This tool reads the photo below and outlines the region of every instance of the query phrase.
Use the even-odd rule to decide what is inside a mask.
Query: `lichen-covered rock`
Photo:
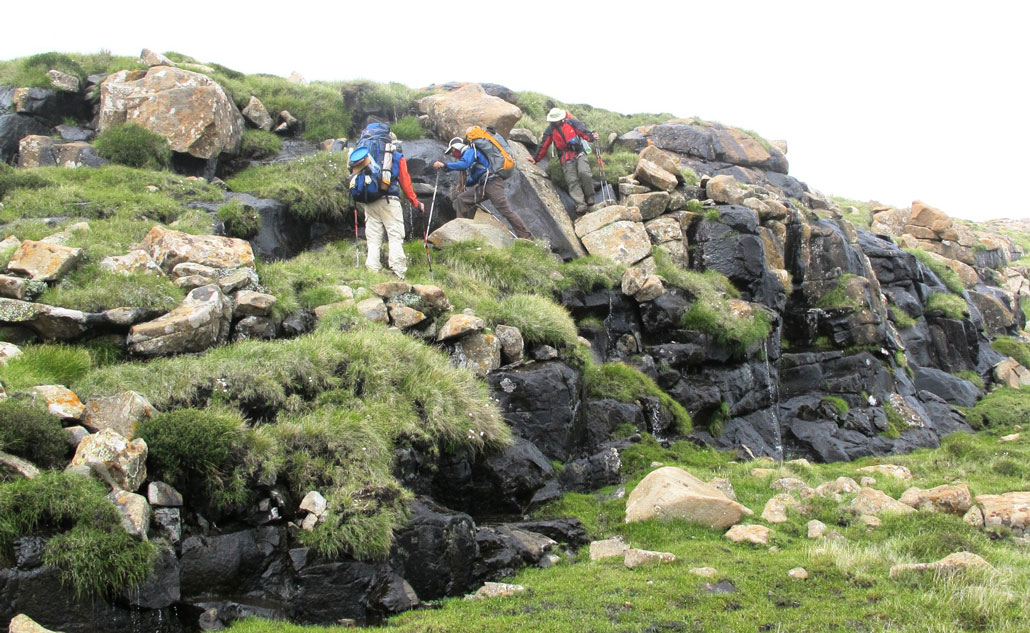
[[[925,490],[917,487],[913,487],[906,490],[899,499],[900,502],[917,509],[935,511],[961,515],[968,511],[972,505],[972,496],[966,483],[957,485],[943,485],[930,489]]]
[[[387,303],[390,321],[393,325],[402,330],[407,330],[425,321],[427,317],[424,313],[411,307],[393,302]]]
[[[46,628],[40,625],[24,614],[18,614],[10,621],[8,633],[61,633]]]
[[[146,478],[146,460],[148,452],[146,443],[140,437],[130,442],[112,429],[106,429],[82,439],[68,468],[87,466],[96,472],[110,483],[122,490],[133,492],[137,490]]]
[[[8,476],[12,475],[23,478],[30,479],[37,477],[40,472],[36,466],[25,460],[16,456],[0,451],[0,473]]]
[[[277,300],[274,296],[264,293],[247,290],[243,290],[235,294],[234,311],[234,316],[256,316],[263,317],[269,315]]]
[[[681,520],[717,529],[727,527],[738,522],[746,515],[753,514],[748,508],[726,497],[722,492],[681,469],[674,467],[663,467],[649,473],[628,496],[626,507],[626,523],[656,518],[667,520]]]
[[[995,380],[1008,387],[1014,389],[1018,389],[1024,386],[1030,385],[1030,371],[1013,358],[1009,357],[995,365],[992,370]]]
[[[594,561],[621,556],[630,548],[620,536],[617,536],[612,538],[604,540],[592,541],[589,546],[589,552],[590,560]]]
[[[257,97],[252,95],[247,104],[242,111],[243,117],[254,127],[266,131],[270,131],[273,123],[272,118],[263,104]]]
[[[659,217],[667,210],[670,200],[670,194],[664,191],[654,192],[630,195],[623,200],[623,205],[639,208],[643,221],[652,220]]]
[[[504,597],[515,595],[526,591],[526,586],[493,582],[486,582],[483,586],[474,593],[466,597],[467,600],[480,600],[489,598]]]
[[[876,473],[902,480],[912,480],[913,476],[908,468],[903,466],[891,464],[880,464],[871,466],[859,468],[856,472],[863,473]]]
[[[782,493],[776,495],[769,499],[764,508],[760,518],[771,523],[783,523],[788,520],[787,513],[788,509],[792,509],[800,512],[802,509],[801,503],[789,494]]]
[[[892,498],[882,491],[870,488],[862,488],[850,505],[852,509],[860,514],[879,516],[883,514],[907,514],[916,511],[911,507]]]
[[[35,281],[51,281],[59,279],[72,269],[80,260],[82,256],[82,250],[61,245],[38,241],[25,240],[21,243],[12,256],[6,270],[26,276]]]
[[[502,360],[505,364],[509,364],[521,361],[525,350],[525,344],[524,339],[520,331],[517,327],[504,325],[499,325],[495,327],[495,334],[501,346]]]
[[[491,371],[500,367],[501,363],[501,346],[496,336],[486,332],[474,332],[458,339],[454,344],[454,351],[452,356],[459,367],[464,367],[470,370],[478,376],[482,377]]]
[[[176,63],[166,56],[145,47],[141,52],[139,58],[140,63],[149,68],[151,67],[160,66],[177,67]]]
[[[633,177],[637,180],[663,192],[667,192],[673,190],[676,186],[678,182],[676,174],[667,171],[657,164],[645,158],[641,157],[638,161]]]
[[[474,125],[493,127],[501,135],[507,138],[512,128],[522,116],[521,110],[516,106],[498,97],[487,94],[483,87],[475,83],[467,83],[455,90],[425,97],[417,101],[419,112],[428,116],[429,127],[435,131],[438,138],[464,137],[467,129]]]
[[[471,333],[480,331],[485,328],[485,323],[481,318],[464,314],[456,314],[449,318],[446,323],[442,326],[437,336],[437,341],[440,342],[448,341]]]
[[[124,123],[135,123],[148,130],[166,138],[174,151],[186,153],[201,159],[213,159],[224,153],[235,154],[240,146],[244,124],[243,117],[218,83],[204,75],[164,65],[151,67],[146,71],[121,71],[108,76],[100,86],[99,128],[101,132]]]
[[[368,320],[373,322],[386,323],[389,321],[389,312],[385,303],[378,297],[373,297],[361,301],[357,303],[356,307],[359,313]]]
[[[641,222],[643,218],[638,208],[624,205],[611,205],[579,217],[575,222],[575,232],[577,236],[582,237],[613,223],[621,221]]]
[[[139,273],[162,274],[162,270],[146,251],[136,249],[131,251],[125,255],[107,257],[101,260],[100,265],[101,269],[108,271],[126,275]]]
[[[121,490],[114,490],[106,497],[114,504],[122,518],[122,525],[131,536],[143,541],[147,541],[147,531],[150,523],[151,509],[147,499],[141,495]]]
[[[591,255],[605,257],[621,264],[631,265],[650,255],[651,251],[651,242],[642,223],[622,220],[612,223],[582,237],[583,245]]]
[[[151,356],[203,351],[228,340],[232,314],[232,303],[216,285],[207,285],[190,292],[180,306],[155,320],[133,326],[130,330],[127,341],[129,351],[136,354]]]
[[[976,495],[976,504],[967,514],[966,521],[986,527],[1000,526],[1010,529],[1017,535],[1025,535],[1030,533],[1030,491],[1020,491],[1001,494],[991,495]],[[977,521],[968,515],[977,514]]]
[[[157,412],[143,395],[133,391],[125,391],[114,396],[89,398],[86,403],[81,418],[82,424],[93,431],[99,431],[106,428],[113,429],[127,439],[133,439],[138,423],[151,417]]]
[[[143,247],[151,257],[166,273],[171,271],[179,264],[188,262],[219,269],[254,267],[254,254],[249,242],[240,239],[208,235],[192,235],[172,230],[162,226],[155,226],[144,238]]]
[[[676,557],[673,553],[644,550],[633,548],[629,548],[624,553],[624,565],[630,569],[645,565],[655,565],[665,563],[671,563],[676,561]]]
[[[496,248],[503,248],[513,244],[514,238],[506,229],[500,226],[495,222],[485,222],[464,218],[458,218],[448,222],[429,234],[429,241],[436,246],[442,247],[459,242],[480,239],[484,240],[487,245]]]
[[[744,193],[734,178],[728,175],[718,175],[707,181],[706,190],[708,196],[718,204],[739,205],[743,201]]]
[[[753,525],[735,525],[723,535],[728,539],[736,543],[745,542],[764,546],[768,545],[771,530],[767,526]]]
[[[42,385],[33,387],[32,391],[42,397],[50,413],[60,418],[74,420],[79,419],[84,410],[84,405],[75,393],[62,385]]]

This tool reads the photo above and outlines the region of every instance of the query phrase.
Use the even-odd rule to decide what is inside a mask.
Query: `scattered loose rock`
[[[788,573],[788,577],[797,580],[807,580],[809,577],[809,572],[802,567],[797,567],[792,569]]]
[[[903,564],[892,566],[889,572],[889,577],[893,578],[899,575],[911,572],[933,572],[938,574],[953,573],[967,569],[974,568],[995,569],[988,562],[978,555],[964,551],[952,554],[938,561],[931,563]]]
[[[589,546],[589,553],[591,561],[621,556],[630,548],[621,537],[615,537],[610,539],[595,541],[591,542]]]
[[[757,545],[765,546],[768,545],[769,537],[771,531],[768,527],[757,525],[736,525],[726,532],[724,536],[735,543],[745,542],[744,541]]]
[[[492,582],[486,582],[482,587],[473,594],[469,595],[464,599],[479,600],[489,598],[504,597],[527,591],[526,587],[520,585]]]
[[[743,516],[752,514],[751,510],[727,497],[722,492],[681,469],[674,467],[662,467],[648,474],[629,495],[626,507],[626,523],[654,518],[683,520],[708,526],[715,529],[724,528],[737,523]]]
[[[644,565],[650,564],[671,563],[676,561],[676,556],[672,553],[643,550],[631,548],[624,551],[624,564],[627,568],[632,569]]]

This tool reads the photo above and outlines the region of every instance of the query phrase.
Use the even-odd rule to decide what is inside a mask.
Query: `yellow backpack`
[[[489,159],[491,172],[500,176],[504,179],[509,178],[514,172],[515,160],[505,139],[490,127],[472,126],[466,132],[466,140],[478,151],[486,155]]]

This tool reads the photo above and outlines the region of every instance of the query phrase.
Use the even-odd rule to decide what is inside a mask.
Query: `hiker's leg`
[[[578,206],[586,203],[583,194],[577,169],[578,158],[567,162],[562,165],[562,169],[568,188],[569,193]]]
[[[365,229],[367,248],[366,268],[378,272],[383,268],[380,261],[380,249],[385,232],[385,226],[381,218],[382,210],[385,206],[385,199],[381,199],[371,203],[358,203],[365,215],[366,220]]]
[[[456,213],[458,218],[470,218],[474,217],[475,203],[478,201],[476,197],[478,187],[469,186],[455,198],[454,203]]]
[[[594,205],[595,193],[592,173],[587,155],[585,153],[579,155],[575,162],[577,167],[578,179],[581,185],[585,203],[589,205]]]
[[[517,238],[533,239],[532,235],[520,217],[511,209],[505,194],[505,181],[501,178],[494,178],[486,185],[486,193],[489,199],[500,214],[508,221]]]
[[[407,269],[406,258],[403,248],[404,232],[404,224],[403,211],[399,198],[389,197],[383,213],[383,220],[388,240],[389,266],[392,271],[398,275],[403,276]]]

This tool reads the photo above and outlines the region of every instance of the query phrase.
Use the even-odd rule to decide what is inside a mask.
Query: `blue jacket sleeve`
[[[450,171],[468,171],[476,161],[476,152],[470,147],[463,152],[461,157],[458,161],[446,163],[445,166]]]

